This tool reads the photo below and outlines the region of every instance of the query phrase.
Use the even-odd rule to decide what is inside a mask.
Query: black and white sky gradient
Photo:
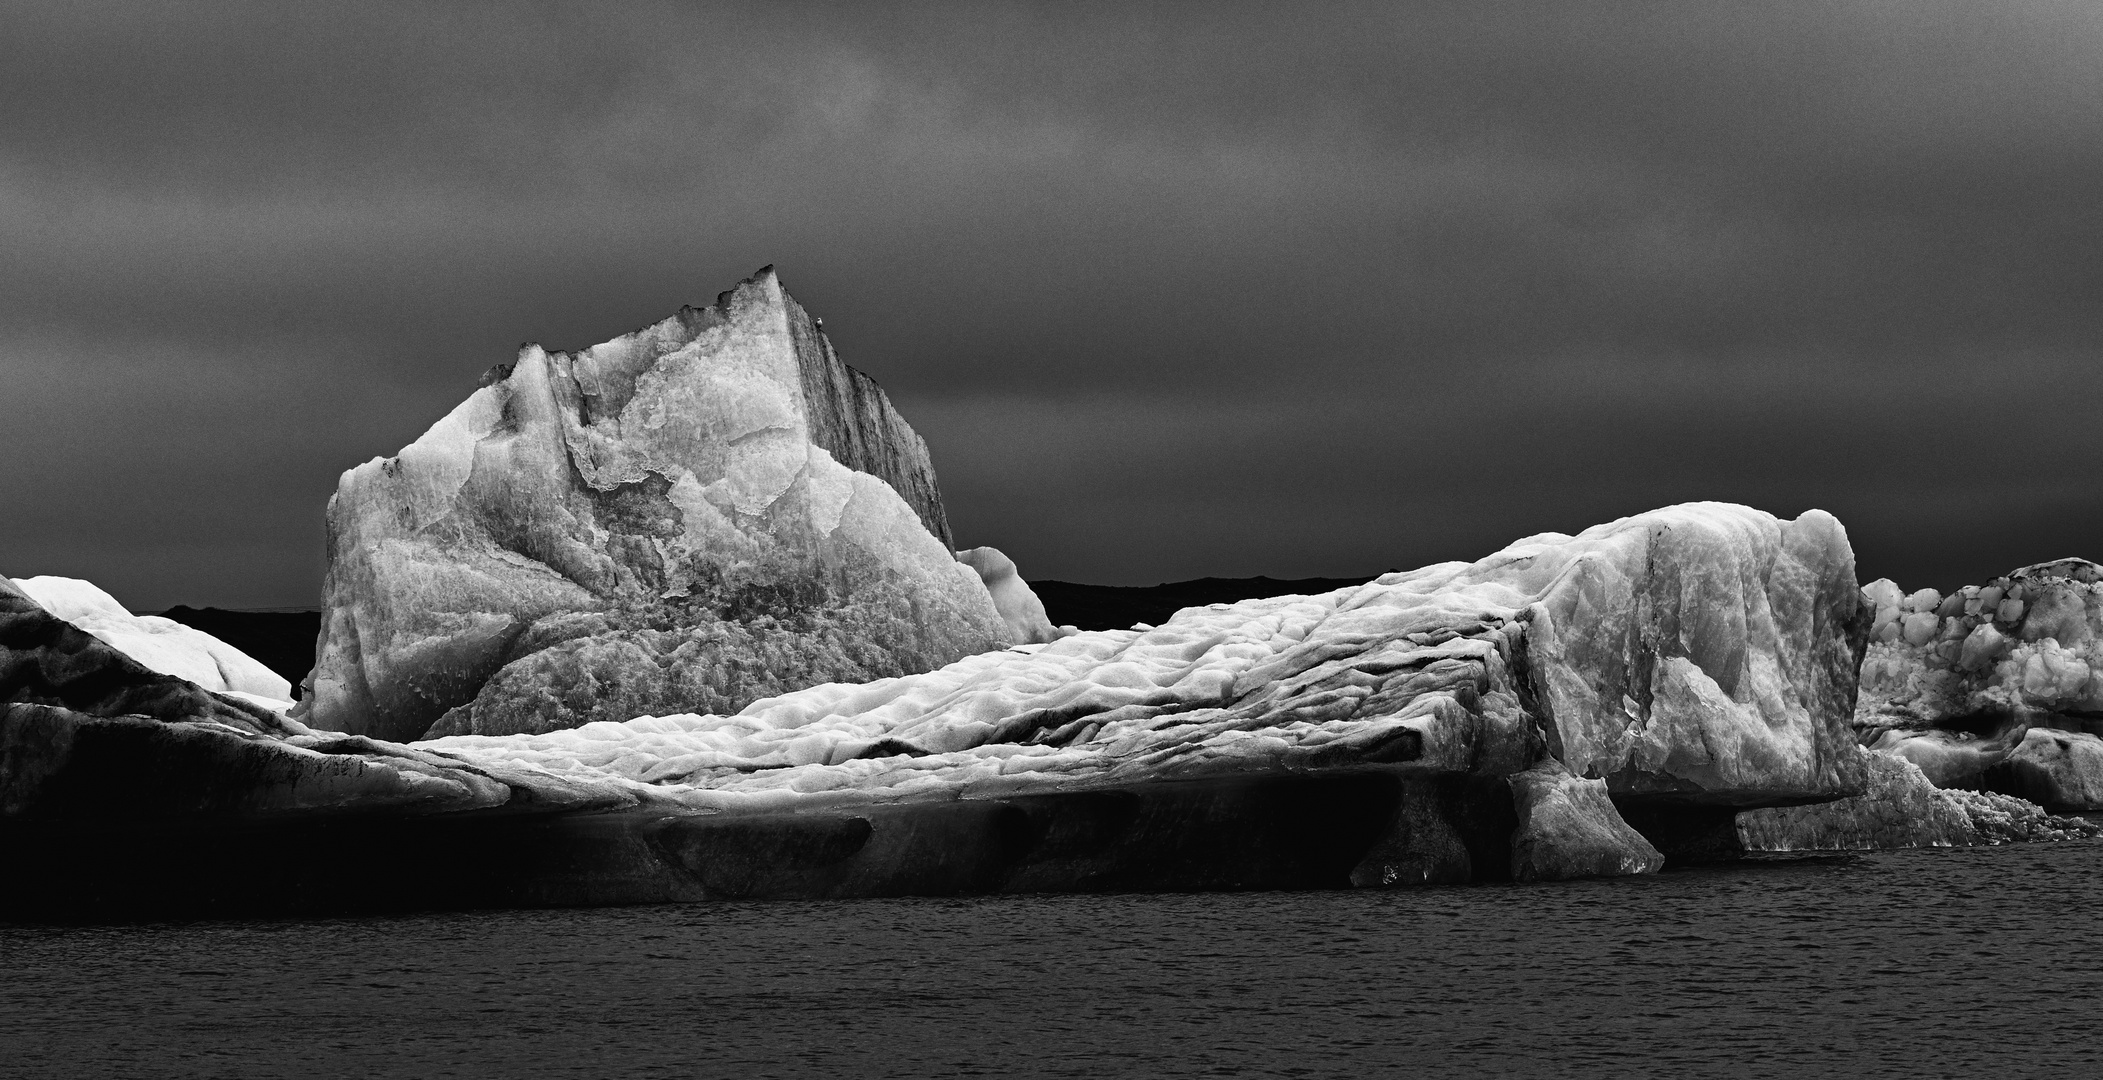
[[[1003,547],[1029,576],[1132,585],[1207,575],[1340,576],[1485,554],[1510,540],[1699,497],[1742,501],[1786,516],[1820,506],[1847,523],[1864,575],[1947,588],[2050,557],[2103,554],[2103,4],[2085,3],[1135,5],[1071,6],[5,3],[0,24],[0,574],[90,577],[131,605],[299,606],[318,602],[324,504],[340,471],[409,443],[527,340],[576,349],[654,321],[772,263],[853,364],[876,377],[931,446],[960,543]]]

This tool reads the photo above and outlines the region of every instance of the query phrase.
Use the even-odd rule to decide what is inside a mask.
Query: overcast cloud
[[[320,590],[323,507],[340,471],[408,443],[526,340],[581,348],[704,301],[770,262],[855,365],[875,376],[931,444],[960,543],[1001,546],[1033,577],[1131,584],[1208,575],[1344,575],[1482,555],[1514,538],[1702,497],[1743,501],[1785,515],[1821,506],[1848,524],[1864,574],[1945,588],[2067,553],[2103,558],[2103,437],[2103,7],[2087,3],[1040,6],[30,4],[0,2],[0,573],[84,575],[136,607],[313,605]]]

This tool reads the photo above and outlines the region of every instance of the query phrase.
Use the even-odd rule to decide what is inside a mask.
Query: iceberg
[[[572,354],[530,345],[406,449],[346,471],[328,505],[328,567],[312,692],[296,713],[309,726],[399,741],[439,735],[532,733],[670,711],[735,712],[755,700],[813,685],[920,673],[1014,641],[979,574],[957,561],[927,448],[870,378],[848,367],[769,268],[717,298],[636,332]]]
[[[728,806],[744,800],[849,801],[966,788],[1020,790],[1283,769],[1407,763],[1418,770],[1501,775],[1526,769],[1547,753],[1626,800],[1739,808],[1835,798],[1861,789],[1863,761],[1850,736],[1854,608],[1851,556],[1837,522],[1822,513],[1785,523],[1746,508],[1701,503],[1626,519],[1578,535],[1530,537],[1481,562],[1442,564],[1318,596],[1288,596],[1185,610],[1155,629],[1078,633],[1051,643],[983,653],[928,673],[858,684],[828,684],[759,701],[733,715],[678,714],[504,738],[444,737],[424,743],[431,751],[532,766],[581,780],[614,777],[665,787],[697,805]]]
[[[1848,798],[1868,791],[1870,759],[1853,740],[1855,671],[1870,623],[1843,528],[1820,511],[1787,522],[1745,507],[1714,503],[1676,506],[1568,534],[1530,536],[1476,563],[1443,563],[1328,592],[1189,608],[1153,629],[1087,632],[969,655],[927,672],[818,685],[759,699],[733,712],[679,712],[501,735],[450,735],[406,743],[331,731],[148,671],[38,607],[0,623],[9,673],[46,667],[68,650],[98,667],[92,685],[156,685],[175,697],[113,703],[51,695],[10,674],[0,732],[0,843],[35,882],[10,903],[110,903],[140,873],[209,910],[272,902],[320,907],[581,903],[1064,890],[1379,886],[1637,873],[1736,837],[1739,812]],[[83,847],[84,821],[104,830]]]

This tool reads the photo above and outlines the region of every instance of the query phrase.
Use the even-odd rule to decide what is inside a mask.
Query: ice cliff
[[[815,322],[767,269],[703,307],[579,353],[551,352],[533,344],[409,447],[346,472],[328,506],[329,560],[311,703],[299,715],[312,726],[402,741],[435,734],[538,732],[667,711],[735,712],[755,700],[820,683],[859,682],[933,669],[1014,640],[979,575],[956,561],[927,449],[872,381],[842,363]]]

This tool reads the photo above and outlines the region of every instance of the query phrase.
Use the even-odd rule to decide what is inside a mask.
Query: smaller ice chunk
[[[264,665],[210,634],[160,616],[135,616],[107,592],[84,580],[52,576],[13,579],[13,584],[51,614],[83,630],[154,671],[182,678],[207,690],[257,696],[290,706],[292,696],[289,682]]]
[[[1041,600],[1021,577],[1015,563],[997,548],[978,547],[954,552],[956,559],[976,572],[987,589],[997,612],[1022,645],[1048,643],[1078,632],[1074,627],[1054,627],[1050,622]]]
[[[1880,612],[1887,608],[1896,609],[1904,603],[1905,595],[1890,578],[1880,578],[1861,589],[1866,599]]]
[[[1964,639],[1959,665],[1967,670],[1981,671],[1993,665],[2009,648],[2008,639],[1989,623],[1981,623]]]

